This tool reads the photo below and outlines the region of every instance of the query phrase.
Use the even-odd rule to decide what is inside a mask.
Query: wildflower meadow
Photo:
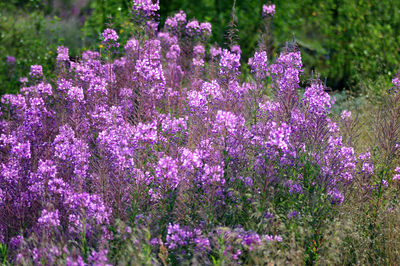
[[[129,40],[122,42],[118,32],[110,26],[103,31],[97,50],[85,50],[78,58],[71,57],[67,46],[58,46],[51,77],[45,75],[49,70],[40,65],[31,65],[29,74],[19,77],[20,90],[15,94],[6,94],[1,97],[0,112],[0,262],[5,265],[324,265],[395,265],[400,263],[400,79],[394,74],[392,84],[371,106],[356,109],[350,100],[338,111],[335,99],[317,69],[311,74],[305,72],[301,53],[294,36],[275,55],[270,48],[271,35],[268,30],[280,5],[260,2],[263,33],[259,37],[257,49],[244,57],[236,39],[235,22],[228,27],[225,48],[211,42],[212,24],[186,16],[185,10],[179,10],[159,25],[159,1],[133,0],[131,10],[133,34]],[[8,57],[9,65],[16,59]]]

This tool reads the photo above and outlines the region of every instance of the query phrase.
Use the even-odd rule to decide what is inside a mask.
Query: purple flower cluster
[[[68,48],[63,46],[59,46],[57,49],[57,53],[58,53],[57,57],[57,61],[61,62],[62,61],[69,61],[69,57],[68,52],[69,54],[69,50]]]
[[[275,13],[275,4],[267,5],[264,4],[262,8],[262,15],[265,16],[270,16],[272,17]]]
[[[119,47],[119,43],[117,41],[119,37],[115,30],[108,28],[102,33],[102,42],[104,47],[108,49],[115,48]]]
[[[237,75],[239,74],[240,60],[240,53],[235,53],[230,51],[224,48],[221,54],[220,64],[220,69],[219,73],[223,75],[228,75],[230,74]]]
[[[341,118],[344,120],[352,119],[351,118],[351,112],[347,110],[343,110],[341,114]]]
[[[46,83],[41,66],[31,66],[29,87],[25,79],[19,94],[2,96],[0,108],[0,241],[8,244],[30,258],[66,258],[66,265],[109,264],[111,245],[119,242],[118,230],[108,230],[120,221],[148,228],[152,245],[168,249],[170,256],[190,256],[224,246],[215,237],[224,236],[227,240],[225,252],[234,262],[270,243],[283,241],[276,231],[265,227],[247,228],[253,216],[261,224],[275,219],[267,211],[274,201],[275,194],[289,199],[316,198],[312,193],[322,188],[329,208],[346,200],[344,191],[357,174],[372,175],[374,167],[369,153],[360,154],[357,159],[353,148],[344,144],[338,126],[330,114],[333,102],[322,82],[314,80],[305,89],[304,96],[299,94],[302,63],[300,51],[283,51],[276,60],[267,59],[267,52],[259,49],[249,61],[252,77],[246,82],[240,79],[241,51],[239,46],[223,49],[213,46],[208,57],[206,39],[211,33],[211,24],[186,19],[186,14],[181,11],[166,20],[164,29],[143,30],[143,36],[130,39],[125,45],[124,53],[106,59],[97,51],[85,51],[80,61],[69,61],[68,48],[58,47],[57,79],[51,83]],[[68,245],[52,252],[35,245],[29,253],[22,235],[27,238],[38,237],[45,240],[55,237],[58,242],[84,247],[81,251],[75,251]],[[159,8],[159,1],[134,0],[133,10],[149,21]],[[291,205],[276,216],[293,223],[304,216],[301,203]],[[118,35],[112,28],[103,32],[103,45],[108,49],[118,47]],[[252,207],[238,220],[236,206],[260,206],[262,201],[261,215],[252,215]],[[230,226],[225,232],[212,235],[219,223]],[[274,15],[275,6],[271,5],[263,11],[270,16]],[[344,112],[341,119],[350,119],[350,113]],[[266,86],[272,90],[271,94],[264,93]],[[134,246],[147,246],[138,240]]]
[[[399,182],[400,182],[400,167],[396,167],[395,172],[397,173],[393,176],[392,180]]]
[[[197,20],[193,20],[187,21],[186,14],[182,11],[180,11],[172,17],[168,17],[165,22],[165,28],[170,32],[174,34],[182,35],[183,33],[192,38],[196,39],[200,37],[200,39],[206,39],[211,35],[212,31],[212,26],[210,23],[206,22],[201,23]]]
[[[174,17],[168,17],[165,22],[165,25],[168,29],[173,30],[177,30],[183,26],[186,22],[186,15],[182,10],[174,15]]]
[[[268,64],[267,53],[264,51],[260,51],[262,52],[255,52],[254,57],[249,59],[249,65],[251,68],[251,72],[255,74],[258,79],[265,79],[268,73]]]
[[[175,250],[181,247],[184,247],[190,245],[195,245],[195,248],[199,250],[210,249],[210,243],[207,237],[203,236],[201,230],[197,229],[193,230],[188,230],[182,227],[178,224],[168,224],[168,232],[166,238],[166,246],[171,250]]]
[[[391,91],[398,92],[400,91],[400,79],[397,75],[396,77],[392,79],[393,89],[392,87]]]
[[[225,257],[230,258],[235,262],[239,260],[242,254],[248,254],[248,252],[259,250],[266,246],[268,243],[275,242],[281,242],[284,240],[281,236],[273,234],[269,234],[261,235],[251,230],[246,230],[241,227],[236,228],[232,229],[223,228],[225,229],[217,229],[217,234],[225,240],[225,249],[224,253]]]
[[[142,15],[146,18],[150,18],[155,15],[155,11],[156,13],[160,8],[159,4],[159,0],[155,1],[155,2],[151,0],[134,0],[133,3],[133,9],[134,13]]]
[[[43,72],[42,67],[41,65],[32,65],[30,71],[29,75],[34,78],[39,78],[43,76]]]
[[[211,24],[207,22],[204,22],[200,24],[200,31],[206,36],[210,36],[212,32],[212,26]]]
[[[331,106],[331,99],[328,93],[325,92],[324,89],[323,85],[320,83],[314,83],[309,87],[307,87],[305,92],[304,95],[304,104],[307,105],[309,112],[314,114],[318,116],[326,115],[328,113]]]
[[[16,58],[12,56],[7,56],[7,63],[11,65],[15,64],[16,62]]]
[[[374,167],[373,163],[371,159],[371,155],[370,152],[365,152],[367,153],[363,153],[359,154],[358,158],[362,163],[362,167],[361,171],[364,173],[371,175],[374,173]]]
[[[44,209],[39,219],[38,220],[38,225],[48,227],[56,227],[60,225],[59,215],[59,211],[57,210],[53,211],[55,212],[50,212],[45,209]]]

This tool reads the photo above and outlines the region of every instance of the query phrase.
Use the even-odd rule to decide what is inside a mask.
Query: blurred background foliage
[[[293,36],[301,50],[306,71],[304,77],[309,77],[311,71],[320,73],[321,78],[327,80],[327,85],[335,91],[348,90],[352,92],[360,92],[378,94],[389,86],[391,78],[398,72],[400,59],[399,49],[400,31],[400,1],[382,0],[326,0],[322,1],[308,0],[275,0],[276,12],[269,29],[272,37],[269,44],[275,56]],[[68,46],[72,57],[78,56],[81,50],[96,48],[101,32],[107,27],[112,26],[120,34],[122,44],[129,38],[134,26],[131,20],[131,0],[9,0],[0,2],[0,94],[14,92],[19,88],[19,78],[27,75],[31,64],[41,64],[49,76],[55,65],[56,50],[58,45]],[[234,0],[160,0],[160,21],[162,25],[167,16],[181,10],[187,13],[188,18],[211,22],[213,27],[212,42],[227,47],[226,35],[232,20],[232,9]],[[237,41],[241,46],[243,53],[243,62],[247,61],[257,47],[263,28],[261,13],[263,1],[255,0],[237,0],[235,7],[235,24],[238,30]],[[7,60],[7,56],[14,56],[17,63],[10,64]]]

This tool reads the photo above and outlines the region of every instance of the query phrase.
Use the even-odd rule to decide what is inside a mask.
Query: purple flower
[[[285,95],[290,94],[297,89],[300,88],[299,84],[300,80],[299,78],[302,71],[302,63],[301,56],[300,52],[285,52],[281,53],[275,64],[272,64],[269,69],[273,79],[275,82],[280,95]]]
[[[10,64],[15,64],[16,62],[16,61],[15,57],[11,56],[7,56],[7,63]]]
[[[303,193],[303,189],[301,185],[298,183],[292,180],[288,180],[285,185],[285,186],[289,188],[289,193],[292,194],[299,194]]]
[[[255,52],[255,53],[253,58],[249,58],[249,62],[248,62],[251,67],[251,71],[256,74],[258,78],[265,78],[268,70],[268,64],[267,55],[265,51],[260,51],[262,52]]]
[[[329,195],[331,198],[331,203],[334,204],[338,205],[342,204],[343,200],[344,202],[344,197],[342,193],[337,189],[332,189],[334,190],[329,191]]]
[[[72,100],[76,100],[78,102],[83,102],[84,98],[84,96],[83,89],[78,87],[71,87],[67,94],[69,99]]]
[[[45,208],[42,212],[41,216],[39,217],[38,222],[39,225],[47,228],[60,226],[59,213],[58,209],[52,212],[48,211]]]
[[[186,22],[186,14],[182,11],[180,11],[173,16],[175,17],[168,17],[165,22],[165,25],[167,29],[173,30],[177,30],[179,26],[180,27],[183,26]]]
[[[261,245],[261,240],[260,236],[256,233],[251,231],[250,231],[243,233],[241,236],[242,240],[241,244],[246,247],[251,251],[252,250],[256,247],[260,245]]]
[[[199,44],[200,45],[196,45],[193,49],[193,54],[195,55],[204,56],[205,51],[204,46]]]
[[[174,19],[175,19],[177,23],[186,23],[186,15],[181,9],[179,12],[174,15]]]
[[[96,251],[92,251],[92,252],[88,259],[88,260],[92,266],[93,265],[111,266],[112,265],[108,263],[107,264],[108,260],[107,256],[108,250],[104,249],[97,252]]]
[[[246,177],[244,180],[244,184],[248,187],[253,187],[253,179],[250,177]]]
[[[243,117],[236,116],[236,115],[230,112],[223,111],[218,109],[217,114],[215,120],[214,131],[217,132],[224,132],[225,130],[232,135],[235,135],[239,129],[243,127],[245,122]]]
[[[395,172],[397,173],[393,176],[392,180],[394,180],[400,182],[400,167],[396,167]]]
[[[78,256],[68,257],[67,256],[66,262],[66,266],[84,266],[86,265],[83,259],[79,254]]]
[[[103,36],[103,40],[104,42],[113,41],[117,41],[119,37],[118,36],[115,30],[108,28],[106,29],[105,29],[102,35]]]
[[[394,86],[391,90],[395,91],[393,92],[398,92],[400,89],[400,79],[398,76],[392,79],[392,83]]]
[[[169,59],[174,60],[178,59],[178,58],[180,54],[181,50],[179,46],[180,45],[175,44],[173,45],[171,45],[167,54],[166,53],[166,58]]]
[[[24,237],[20,235],[18,235],[16,236],[11,238],[9,244],[10,242],[10,246],[14,248],[18,248],[21,244],[22,246],[23,240],[24,242]]]
[[[347,110],[343,110],[341,114],[341,119],[343,120],[347,120],[351,118],[351,112]]]
[[[289,219],[299,216],[300,213],[298,211],[294,210],[295,211],[291,211],[288,215],[288,217]]]
[[[216,57],[220,55],[222,51],[220,47],[214,47],[214,46],[210,48],[210,53],[212,57]]]
[[[325,92],[324,87],[321,83],[312,83],[310,87],[307,87],[305,92],[304,94],[303,101],[307,106],[309,110],[309,112],[315,115],[320,116],[325,115],[329,112],[331,105],[331,99],[328,93]]]
[[[267,212],[266,212],[264,216],[264,218],[268,219],[269,220],[274,218],[274,214]]]
[[[151,0],[134,0],[133,3],[133,10],[138,14],[143,14],[145,18],[149,18],[155,15],[155,11],[156,13],[160,8],[159,4],[159,0],[158,0],[153,3],[153,1]]]
[[[207,22],[202,23],[200,25],[200,29],[202,33],[206,36],[210,36],[212,31],[211,26],[211,24]]]
[[[264,4],[263,7],[262,15],[264,16],[268,16],[268,15],[272,17],[275,13],[275,4],[267,5]]]
[[[238,74],[238,72],[240,65],[240,54],[232,53],[228,50],[227,49],[223,49],[220,61],[220,68],[219,73],[223,75],[232,72],[235,74]]]
[[[231,51],[236,54],[241,54],[242,50],[241,52],[241,49],[239,45],[234,45],[231,47]]]
[[[199,67],[204,66],[204,60],[200,58],[200,59],[193,58],[193,62],[192,60],[194,66],[198,66]]]
[[[69,49],[63,46],[59,46],[57,49],[57,53],[58,53],[57,57],[57,61],[68,61],[69,59],[69,54],[68,56],[69,50]]]
[[[137,51],[138,47],[139,49],[139,44],[138,40],[137,40],[133,38],[129,40],[128,40],[124,48],[126,49],[124,50],[131,52],[131,53]]]
[[[91,50],[83,52],[82,57],[83,60],[86,61],[98,59],[100,56],[100,54],[99,53],[95,51],[89,51]]]
[[[165,26],[168,28],[172,29],[176,29],[178,25],[177,21],[174,18],[168,17],[165,22]]]
[[[306,193],[304,185],[309,178],[303,168],[312,165],[316,179],[310,186],[327,188],[329,202],[340,205],[344,200],[348,185],[356,178],[368,178],[374,169],[370,153],[360,154],[357,159],[353,148],[344,145],[338,125],[331,117],[332,100],[321,81],[314,81],[306,86],[304,96],[300,96],[300,76],[303,72],[301,54],[297,49],[287,48],[275,59],[267,58],[267,51],[258,50],[249,61],[251,76],[244,82],[240,75],[241,46],[231,45],[230,50],[212,46],[207,56],[205,51],[212,24],[187,19],[182,11],[167,19],[164,29],[159,29],[155,17],[160,1],[149,0],[143,1],[135,0],[133,4],[138,39],[129,39],[120,55],[101,57],[99,52],[87,51],[82,54],[82,60],[69,61],[68,48],[59,46],[57,61],[55,87],[44,81],[41,66],[32,66],[30,83],[24,80],[19,94],[2,96],[0,109],[0,218],[0,242],[19,240],[11,238],[20,233],[30,239],[35,232],[44,241],[28,243],[33,251],[21,250],[21,260],[34,258],[33,264],[43,261],[53,264],[65,259],[66,265],[108,265],[107,250],[111,239],[135,242],[126,244],[147,248],[151,243],[152,252],[165,245],[169,254],[179,264],[183,259],[209,258],[211,250],[221,248],[219,236],[224,237],[225,254],[231,262],[242,263],[249,251],[261,248],[269,242],[282,242],[280,235],[260,235],[262,228],[241,228],[219,229],[208,223],[203,210],[209,207],[214,225],[224,225],[224,213],[231,207],[226,204],[250,205],[263,198],[270,209],[276,188],[293,196],[297,194],[319,200],[318,190],[312,189]],[[102,36],[102,44],[107,49],[118,47],[118,33],[112,29],[106,29]],[[46,230],[63,240],[58,244],[46,243]],[[89,253],[70,245],[76,242],[81,243],[86,237]],[[260,219],[267,223],[281,222],[268,212]],[[289,218],[299,217],[298,208],[286,210]],[[271,6],[263,12],[270,18],[275,14]],[[163,225],[165,210],[170,214],[170,221]],[[397,167],[392,180],[400,180],[400,171]],[[12,251],[10,261],[16,261],[17,252]],[[136,224],[135,230],[126,226],[127,222]],[[235,208],[231,208],[233,217],[237,215]]]
[[[362,172],[365,173],[372,175],[373,174],[374,166],[371,160],[371,156],[370,152],[365,152],[367,153],[360,153],[358,158],[362,163]]]
[[[43,76],[43,72],[42,67],[41,65],[32,65],[30,71],[30,75],[31,77],[38,78]]]
[[[242,254],[241,250],[240,249],[236,249],[238,250],[232,255],[232,257],[234,260],[238,260],[240,255]]]
[[[274,146],[280,149],[284,152],[287,152],[289,148],[290,143],[289,140],[291,133],[291,128],[286,123],[282,123],[279,127],[275,122],[272,122],[270,131],[268,144],[272,146]]]
[[[153,246],[161,245],[160,244],[160,239],[158,238],[153,238],[150,240],[150,244]]]
[[[105,47],[109,49],[113,47],[119,47],[119,43],[117,41],[119,37],[116,32],[115,30],[108,28],[106,29],[105,29],[102,35],[103,39],[102,43],[106,46]]]
[[[168,227],[168,231],[166,239],[166,245],[169,249],[173,250],[176,249],[181,246],[185,246],[189,244],[192,239],[193,235],[192,231],[186,231],[185,229],[181,228],[179,224],[169,224]]]
[[[264,237],[267,242],[282,242],[283,240],[281,236],[275,235],[265,235]]]
[[[23,83],[27,83],[28,82],[28,78],[26,77],[21,77],[19,80],[19,82]]]
[[[82,178],[86,176],[88,168],[89,159],[90,155],[88,151],[89,149],[88,145],[83,141],[76,138],[75,133],[72,128],[67,125],[60,127],[59,133],[55,138],[54,143],[55,157],[59,159],[64,161],[68,165],[74,168],[73,173],[76,178]]]
[[[178,174],[178,170],[177,161],[174,159],[168,156],[167,156],[160,159],[157,166],[156,173],[157,176],[160,181],[167,184],[173,189],[177,188],[181,180],[180,176]]]
[[[186,27],[186,31],[189,36],[194,36],[200,33],[200,26],[198,21],[197,20],[193,20],[188,23],[187,23]]]

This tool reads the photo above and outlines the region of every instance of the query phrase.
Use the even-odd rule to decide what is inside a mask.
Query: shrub
[[[78,18],[74,17],[67,20],[62,20],[55,15],[51,16],[43,11],[46,9],[37,1],[31,1],[25,5],[15,2],[15,6],[11,3],[0,3],[0,52],[1,56],[0,61],[0,79],[2,83],[0,90],[0,95],[7,93],[17,93],[21,85],[20,78],[25,77],[29,69],[30,65],[39,64],[43,66],[44,72],[49,79],[53,77],[57,47],[62,44],[69,47],[71,59],[78,55],[79,50],[85,41],[90,46],[90,40],[82,41],[82,33],[79,31],[80,25]]]

